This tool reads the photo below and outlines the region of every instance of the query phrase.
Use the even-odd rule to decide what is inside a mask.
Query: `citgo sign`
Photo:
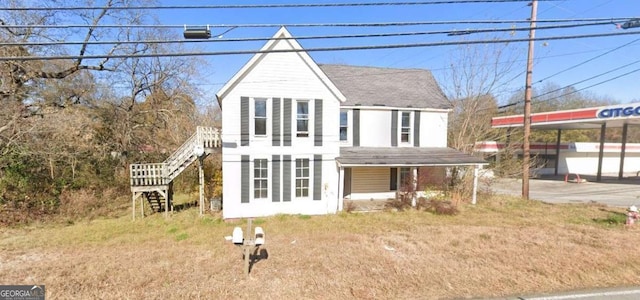
[[[640,116],[640,106],[629,106],[625,107],[604,108],[598,111],[597,116],[599,118],[608,118],[623,117],[636,116]]]

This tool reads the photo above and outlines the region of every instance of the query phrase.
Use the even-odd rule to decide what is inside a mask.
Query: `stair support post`
[[[201,217],[204,213],[204,161],[204,156],[199,156],[198,159],[199,165],[198,163],[199,175],[199,203],[200,215]]]
[[[136,210],[135,203],[137,194],[135,191],[132,196],[132,217],[135,222],[135,218]]]

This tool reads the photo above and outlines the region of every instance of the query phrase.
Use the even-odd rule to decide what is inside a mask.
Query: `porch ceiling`
[[[481,158],[470,155],[451,148],[436,147],[432,148],[418,147],[342,147],[340,150],[340,156],[336,159],[341,166],[443,166],[485,165],[487,162]]]

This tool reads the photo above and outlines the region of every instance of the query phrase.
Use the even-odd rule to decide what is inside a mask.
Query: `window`
[[[309,101],[297,101],[297,137],[308,137],[309,135],[308,125],[309,125]]]
[[[296,159],[296,197],[309,197],[309,159]]]
[[[268,178],[267,159],[254,159],[254,198],[256,199],[267,198],[268,190]]]
[[[254,119],[255,122],[254,127],[254,135],[267,135],[267,100],[262,98],[260,99],[254,99],[255,104]]]
[[[339,133],[340,137],[340,141],[347,141],[348,123],[348,116],[346,111],[341,111],[340,114],[340,131]]]
[[[411,122],[411,117],[410,112],[402,112],[401,121],[401,142],[404,143],[408,143],[410,142]]]

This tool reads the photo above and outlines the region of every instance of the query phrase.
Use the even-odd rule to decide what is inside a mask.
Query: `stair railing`
[[[167,185],[170,181],[165,177],[167,165],[166,163],[149,163],[145,164],[130,164],[130,180],[131,186],[146,186]]]
[[[173,174],[186,162],[194,155],[194,151],[195,147],[202,144],[200,136],[197,131],[193,135],[165,160],[168,166],[167,171],[168,171],[167,175],[171,181],[176,176],[178,174]]]
[[[180,168],[185,166],[185,164],[193,162],[198,156],[203,154],[205,149],[220,147],[220,131],[216,128],[198,126],[196,132],[191,136],[175,151],[162,163],[130,164],[130,172],[131,186],[165,185],[170,183],[173,179],[179,175]]]

